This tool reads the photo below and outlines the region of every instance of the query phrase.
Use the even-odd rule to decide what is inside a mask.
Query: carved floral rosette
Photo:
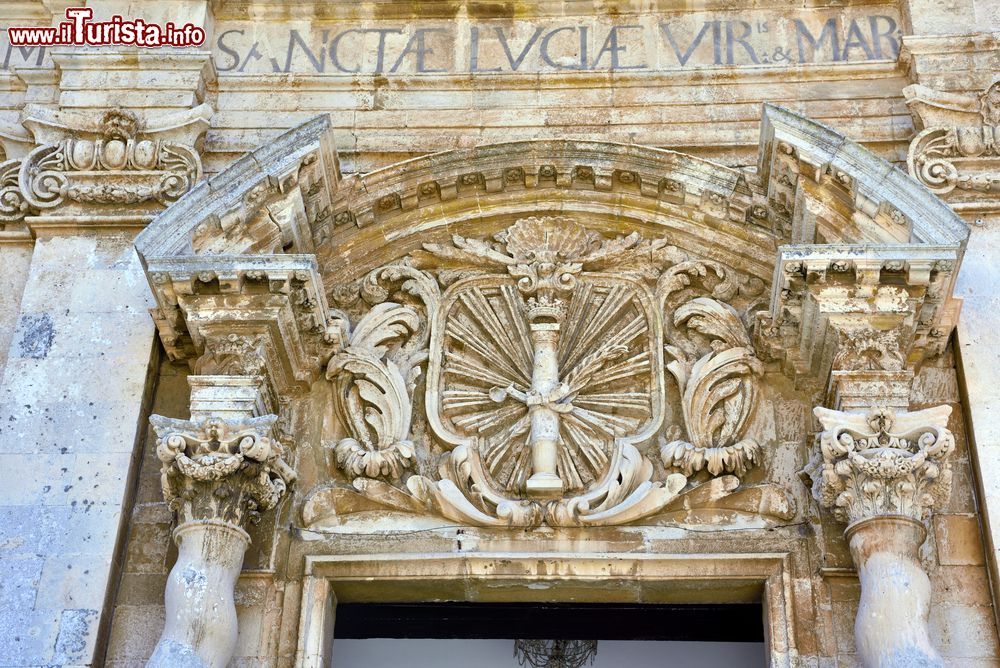
[[[676,501],[691,479],[742,476],[761,460],[761,446],[747,435],[756,408],[761,364],[756,358],[743,320],[731,301],[746,304],[762,287],[713,262],[696,260],[662,240],[643,240],[637,232],[611,240],[566,218],[528,218],[487,240],[454,237],[451,244],[428,244],[401,262],[372,271],[360,283],[334,287],[332,299],[343,306],[340,349],[326,367],[334,388],[335,410],[347,434],[330,445],[334,465],[352,482],[351,492],[394,511],[434,514],[456,522],[482,526],[561,526],[623,524],[657,515]],[[427,416],[420,436],[442,450],[436,475],[428,475],[412,433],[417,405]],[[670,405],[680,404],[679,424],[663,426]],[[307,500],[305,515],[316,515],[316,504]],[[734,478],[717,489],[733,490],[739,483]],[[660,441],[659,464],[649,457]],[[417,382],[426,361],[426,383]]]
[[[813,410],[824,429],[818,436],[822,461],[816,463],[819,475],[813,475],[813,495],[825,507],[832,509],[837,518],[850,524],[878,516],[902,515],[920,521],[926,518],[932,508],[946,500],[950,490],[951,470],[948,458],[955,448],[954,436],[946,427],[951,406],[939,406],[914,412],[897,412],[887,409],[874,409],[867,414],[842,412],[819,407]]]
[[[199,181],[202,173],[200,160],[194,147],[167,141],[141,137],[137,119],[129,111],[111,110],[102,119],[100,136],[89,138],[66,138],[53,145],[41,145],[26,156],[19,167],[17,187],[28,206],[37,210],[50,209],[69,202],[92,205],[135,205],[153,201],[165,206],[177,200]]]
[[[288,485],[295,480],[295,472],[283,461],[284,447],[271,434],[278,417],[274,415],[233,420],[208,417],[194,421],[180,420],[154,415],[149,419],[157,435],[156,451],[161,464],[161,483],[164,497],[178,516],[178,525],[197,520],[219,520],[238,526],[259,521],[260,514],[274,508],[285,494]]]

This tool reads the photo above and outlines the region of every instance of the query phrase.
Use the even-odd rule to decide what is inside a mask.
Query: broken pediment
[[[299,511],[306,528],[330,526],[355,513],[400,514],[480,526],[592,526],[664,521],[708,507],[785,521],[794,514],[795,500],[758,470],[778,445],[758,409],[770,378],[786,375],[813,393],[844,393],[839,372],[908,374],[925,357],[942,353],[959,308],[951,293],[967,234],[964,224],[922,185],[834,131],[779,108],[766,106],[757,170],[738,170],[652,147],[569,140],[512,142],[425,156],[367,174],[342,176],[325,116],[292,130],[198,186],[156,219],[135,241],[158,302],[152,314],[170,357],[190,362],[196,373],[262,376],[270,412],[297,400],[323,434],[303,475]]]

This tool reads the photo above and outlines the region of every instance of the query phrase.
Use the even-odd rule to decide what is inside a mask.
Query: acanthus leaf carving
[[[679,307],[673,314],[674,330],[668,333],[667,353],[675,359],[666,365],[681,390],[681,406],[689,439],[674,438],[660,447],[664,466],[679,468],[687,477],[706,469],[713,477],[729,472],[741,477],[761,459],[761,448],[755,440],[744,435],[757,407],[758,379],[764,368],[755,355],[750,338],[737,312],[731,306],[707,297],[696,297]],[[677,329],[684,325],[705,339],[708,349],[706,353],[689,337],[681,336]]]
[[[335,380],[338,414],[351,435],[339,441],[334,447],[337,463],[344,470],[355,476],[399,480],[413,462],[414,449],[409,437],[412,413],[412,392],[421,364],[426,358],[426,351],[420,351],[403,356],[397,361],[389,358],[387,345],[410,337],[419,328],[419,317],[413,309],[391,302],[383,302],[375,306],[344,338],[347,342],[345,348],[333,356],[327,366],[327,378]]]
[[[339,468],[357,479],[385,479],[399,481],[414,462],[414,445],[410,438],[414,389],[426,358],[429,333],[427,319],[411,306],[388,301],[391,293],[385,284],[398,284],[400,292],[418,299],[425,313],[435,311],[440,292],[431,277],[405,264],[395,264],[370,272],[361,282],[356,294],[372,305],[351,330],[350,316],[343,312],[339,318],[341,350],[332,356],[327,366],[327,378],[335,382],[337,412],[350,435],[333,446],[335,460]]]
[[[849,413],[818,407],[813,410],[824,429],[818,436],[820,459],[813,463],[809,472],[813,479],[813,495],[823,506],[832,510],[837,518],[851,524],[878,516],[905,516],[921,522],[935,506],[939,506],[946,500],[950,490],[951,472],[949,457],[955,448],[954,436],[946,427],[952,407],[945,405],[913,412],[876,408],[867,413]]]
[[[756,379],[762,369],[737,311],[722,301],[761,289],[715,262],[695,260],[662,240],[644,241],[637,232],[610,240],[567,218],[525,218],[488,241],[455,236],[452,244],[428,244],[404,261],[372,271],[358,283],[332,287],[333,299],[352,313],[344,315],[343,348],[330,359],[327,376],[335,383],[338,415],[349,434],[334,446],[336,464],[352,482],[351,492],[316,491],[315,499],[347,499],[354,493],[389,510],[430,513],[460,523],[484,526],[581,526],[631,523],[661,513],[684,493],[691,475],[706,466],[712,475],[743,474],[760,459],[760,447],[746,435],[757,401]],[[668,339],[692,451],[720,464],[684,466],[679,458],[660,473],[647,455],[661,430],[666,398],[663,313],[673,314]],[[433,476],[420,466],[412,434],[419,365],[429,359],[424,405],[429,431],[421,434],[444,449]],[[315,518],[324,515],[318,501],[307,501],[302,515]]]
[[[237,526],[258,521],[260,514],[274,508],[297,476],[284,460],[285,448],[271,434],[277,416],[271,415],[253,418],[229,419],[206,417],[194,420],[181,420],[152,415],[150,421],[157,435],[156,451],[161,464],[161,481],[164,497],[179,516],[178,524],[198,520],[218,520]]]

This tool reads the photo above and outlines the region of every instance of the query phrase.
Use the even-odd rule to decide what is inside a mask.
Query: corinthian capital
[[[150,420],[157,434],[157,455],[161,462],[161,482],[165,499],[178,514],[178,525],[193,521],[218,520],[241,528],[246,521],[256,523],[261,513],[274,508],[284,495],[295,474],[283,459],[285,452],[283,446],[271,436],[277,416],[225,419],[217,417],[203,417],[188,421],[153,415]]]
[[[814,476],[813,495],[825,507],[832,509],[837,518],[850,524],[880,516],[904,516],[920,521],[937,505],[944,502],[950,490],[951,472],[948,458],[955,447],[953,435],[945,426],[952,409],[948,405],[913,412],[906,412],[877,407],[866,414],[842,412],[819,407],[813,411],[825,429],[819,435],[821,476]]]

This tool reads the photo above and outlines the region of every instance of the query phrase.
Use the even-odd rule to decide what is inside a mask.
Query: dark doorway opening
[[[350,603],[337,605],[332,668],[399,668],[509,668],[551,666],[606,668],[762,668],[769,664],[765,652],[762,607],[758,604],[708,605],[644,605],[544,603],[490,603],[362,604]],[[552,662],[556,646],[573,647],[581,661]]]
[[[504,639],[509,638],[542,639],[681,641],[762,643],[764,639],[762,607],[758,604],[695,605],[639,605],[548,603],[385,603],[372,604],[349,603],[336,606],[335,639],[393,638],[402,639]]]

